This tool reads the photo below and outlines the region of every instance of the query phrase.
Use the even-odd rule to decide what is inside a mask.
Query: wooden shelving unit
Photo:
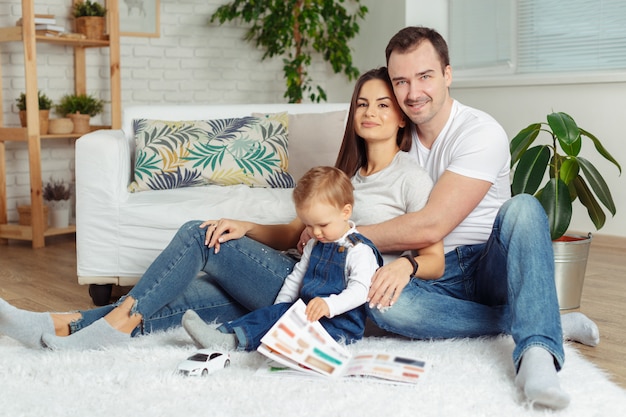
[[[34,19],[34,0],[22,0],[22,26],[0,28],[0,48],[7,42],[19,42],[23,44],[27,114],[27,128],[4,127],[4,111],[2,107],[2,79],[0,67],[0,244],[6,244],[9,239],[30,240],[33,248],[45,247],[45,237],[75,232],[75,225],[60,229],[45,228],[44,208],[42,194],[41,149],[41,140],[65,138],[77,138],[81,135],[39,135],[37,68],[37,43],[43,43],[73,47],[74,61],[74,87],[77,94],[86,94],[86,49],[91,48],[108,48],[109,52],[111,102],[111,127],[116,129],[121,127],[121,87],[119,31],[119,0],[106,0],[107,14],[108,40],[87,40],[64,37],[41,36],[36,34]],[[29,164],[31,215],[31,227],[8,223],[8,213],[6,189],[6,158],[5,145],[7,141],[26,142],[28,146]]]

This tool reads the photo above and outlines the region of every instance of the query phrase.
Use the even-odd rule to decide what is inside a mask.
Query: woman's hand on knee
[[[220,249],[220,244],[234,239],[238,239],[246,235],[247,232],[251,229],[252,225],[250,222],[241,221],[229,219],[222,219],[218,220],[209,220],[204,222],[199,226],[206,229],[205,244],[210,248],[214,248],[216,253],[218,253]]]
[[[370,289],[368,295],[369,308],[380,308],[391,307],[399,297],[404,288],[410,280],[411,266],[407,266],[408,262],[399,259],[378,269],[372,278]]]

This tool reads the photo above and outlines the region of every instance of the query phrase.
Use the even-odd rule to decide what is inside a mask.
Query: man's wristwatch
[[[410,275],[411,278],[415,277],[416,274],[419,266],[417,262],[413,256],[409,254],[402,255],[402,257],[406,258],[410,262],[413,267],[413,270],[411,274]]]

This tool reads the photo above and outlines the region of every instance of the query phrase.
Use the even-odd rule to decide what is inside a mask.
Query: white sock
[[[16,308],[0,298],[0,333],[10,337],[20,342],[29,347],[36,348],[41,348],[41,336],[45,333],[55,333],[54,325],[51,317],[49,313],[33,312]]]
[[[579,312],[562,314],[561,317],[563,336],[565,340],[570,340],[590,346],[596,346],[600,340],[599,330],[596,324],[584,314]]]
[[[519,370],[515,379],[516,386],[521,389],[529,401],[534,404],[553,409],[563,409],[569,404],[570,398],[568,394],[561,389],[552,354],[543,347],[533,346],[523,354]]]
[[[44,334],[41,338],[42,345],[53,350],[80,350],[99,349],[109,346],[129,342],[131,337],[130,334],[124,333],[114,328],[103,318],[101,318],[90,325],[66,337],[60,337],[49,334]]]
[[[208,324],[193,310],[187,310],[183,316],[182,320],[182,324],[184,328],[198,348],[223,348],[227,350],[233,350],[237,348],[238,341],[236,335],[233,333],[223,333],[215,327]]]

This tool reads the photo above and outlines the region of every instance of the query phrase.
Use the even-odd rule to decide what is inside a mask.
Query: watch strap
[[[410,277],[415,277],[416,274],[419,266],[417,262],[413,256],[409,254],[402,255],[402,257],[406,258],[412,264],[413,270],[411,274],[410,273]]]

